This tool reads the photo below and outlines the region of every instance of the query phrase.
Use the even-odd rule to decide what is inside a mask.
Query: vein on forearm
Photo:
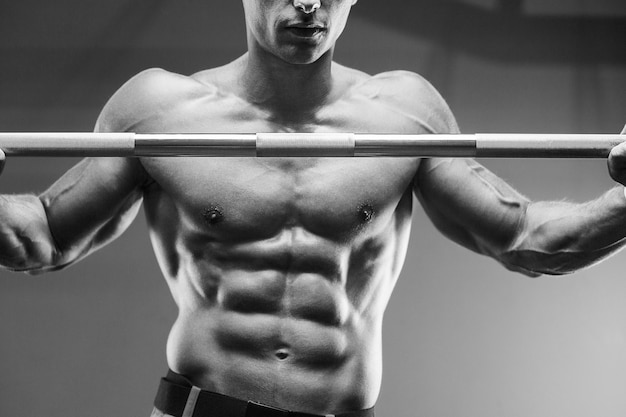
[[[501,261],[513,267],[520,267],[531,271],[557,275],[570,273],[595,264],[623,247],[626,235],[626,200],[621,189],[617,188],[606,193],[598,199],[582,204],[563,202],[544,202],[532,203],[528,208],[520,232],[509,248],[500,255]]]

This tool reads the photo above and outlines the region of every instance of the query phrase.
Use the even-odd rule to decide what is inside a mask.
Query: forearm
[[[72,264],[118,237],[131,224],[139,209],[147,177],[138,161],[120,158],[87,158],[71,169],[38,197],[33,195],[0,196],[0,266],[8,269],[36,273],[59,269]]]
[[[622,187],[616,187],[595,200],[582,204],[562,202],[544,203],[533,203],[529,205],[521,228],[517,237],[508,249],[500,255],[500,261],[511,269],[525,272],[530,275],[545,274],[558,275],[570,273],[594,264],[619,250],[626,242],[626,200]]]
[[[40,199],[33,195],[0,195],[0,266],[6,269],[18,271],[34,272],[56,267],[62,262],[62,255],[58,250],[49,229],[44,207]]]

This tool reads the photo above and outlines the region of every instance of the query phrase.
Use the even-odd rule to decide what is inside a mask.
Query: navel
[[[216,205],[210,205],[203,213],[203,217],[206,223],[210,225],[215,225],[222,222],[224,219],[223,210],[220,206]]]
[[[290,353],[288,349],[288,346],[283,345],[283,346],[278,347],[275,352],[275,356],[278,360],[283,361],[287,360],[290,357]]]
[[[286,351],[282,350],[278,350],[275,354],[276,358],[282,361],[286,360],[289,356],[289,353]]]

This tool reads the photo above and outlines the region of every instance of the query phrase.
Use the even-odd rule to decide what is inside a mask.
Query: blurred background
[[[464,250],[440,236],[417,205],[407,262],[386,316],[384,382],[377,412],[382,417],[448,416],[513,417],[583,416],[624,417],[626,408],[626,254],[619,254],[595,267],[570,276],[533,279],[507,272],[494,262]],[[464,132],[587,133],[617,133],[626,124],[626,1],[614,0],[361,0],[354,8],[347,28],[336,49],[336,61],[372,73],[396,69],[414,70],[429,79],[447,99]],[[0,416],[27,417],[42,415],[50,417],[148,416],[159,379],[166,371],[165,341],[176,312],[151,250],[143,213],[121,239],[66,271],[37,277],[1,272],[0,281]],[[127,79],[144,68],[157,67],[186,74],[228,62],[246,51],[241,2],[232,0],[106,0],[0,1],[0,131],[90,131],[105,100]],[[481,161],[531,198],[582,201],[596,197],[613,185],[607,174],[605,161],[563,160],[492,160]],[[10,160],[0,182],[2,193],[40,192],[78,160],[25,158]]]

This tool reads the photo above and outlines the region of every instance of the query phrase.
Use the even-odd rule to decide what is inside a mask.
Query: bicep
[[[40,196],[48,222],[50,232],[59,251],[63,254],[61,262],[65,263],[74,261],[118,236],[132,221],[138,210],[142,197],[142,186],[145,182],[145,174],[138,160],[121,158],[86,158],[71,169]]]
[[[46,191],[40,195],[53,239],[65,258],[73,261],[109,242],[123,232],[135,217],[141,204],[144,186],[149,183],[149,177],[138,158],[85,158],[66,173]],[[146,95],[163,75],[161,70],[146,70],[132,78],[127,82],[111,97],[102,110],[96,122],[95,132],[117,132],[126,131],[142,119],[148,117],[153,110]]]
[[[498,258],[513,242],[520,230],[529,201],[500,178],[475,161],[468,159],[426,159],[421,162],[414,184],[415,193],[429,216],[437,228],[454,241],[477,252]]]

